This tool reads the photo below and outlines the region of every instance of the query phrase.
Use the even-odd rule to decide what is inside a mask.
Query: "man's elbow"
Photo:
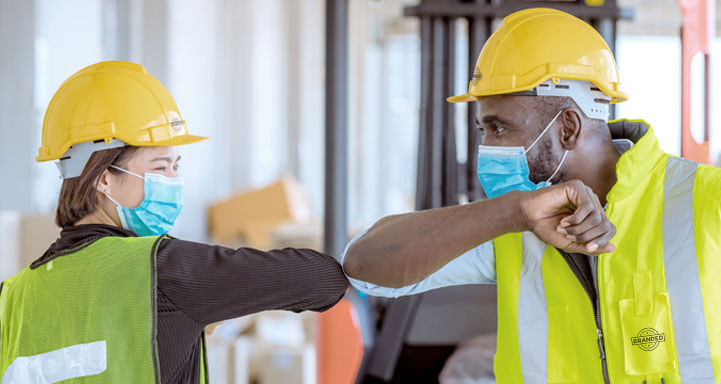
[[[386,264],[380,265],[364,256],[364,251],[362,247],[356,248],[354,243],[349,249],[343,264],[343,268],[346,275],[351,278],[357,280],[374,285],[395,289],[404,287],[413,283],[408,281],[404,273],[400,273],[391,266]],[[374,257],[373,260],[384,260],[384,257]]]
[[[343,269],[345,274],[349,277],[359,280],[363,280],[363,263],[359,259],[358,253],[355,248],[356,244],[352,244],[349,248],[346,255],[345,259],[343,262]]]

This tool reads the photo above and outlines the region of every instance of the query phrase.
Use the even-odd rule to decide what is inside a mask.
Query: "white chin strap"
[[[551,184],[551,180],[557,175],[561,168],[569,152],[569,150],[565,150],[564,155],[563,155],[561,160],[555,171],[553,173],[546,181],[546,183]]]

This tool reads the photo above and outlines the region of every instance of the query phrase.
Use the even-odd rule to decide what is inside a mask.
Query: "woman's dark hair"
[[[97,197],[96,193],[98,181],[103,172],[107,169],[114,173],[121,172],[109,166],[114,165],[121,167],[125,167],[128,161],[141,147],[125,146],[95,152],[91,155],[80,176],[63,180],[60,192],[56,214],[56,224],[61,227],[72,226],[81,219],[94,212],[97,207]]]

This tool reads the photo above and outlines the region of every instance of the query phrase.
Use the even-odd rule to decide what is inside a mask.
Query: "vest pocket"
[[[564,305],[548,305],[548,383],[570,383],[578,381],[578,367],[571,323],[569,319],[568,307]]]
[[[624,351],[625,372],[629,375],[648,375],[669,372],[677,370],[677,364],[669,301],[666,293],[649,293],[638,287],[645,286],[650,290],[650,284],[639,284],[638,281],[645,281],[647,276],[642,276],[639,280],[638,275],[648,275],[649,279],[651,274],[638,274],[634,275],[635,298],[620,300],[620,312]]]

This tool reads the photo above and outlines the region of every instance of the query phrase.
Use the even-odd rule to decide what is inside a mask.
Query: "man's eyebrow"
[[[482,120],[484,124],[489,124],[496,123],[502,125],[506,125],[506,126],[510,125],[508,122],[502,119],[497,116],[491,115],[487,116],[484,116]]]

